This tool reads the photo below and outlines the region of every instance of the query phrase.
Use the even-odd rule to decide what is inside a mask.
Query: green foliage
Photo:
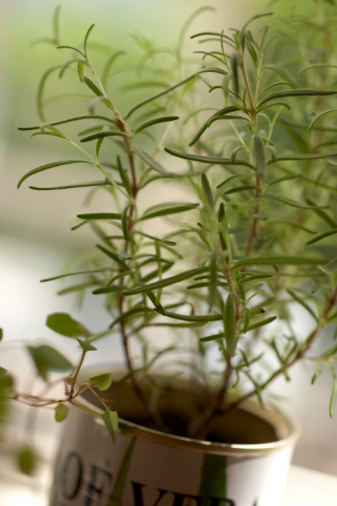
[[[25,445],[18,448],[16,455],[16,460],[19,468],[21,472],[29,476],[34,474],[37,468],[39,459],[37,454],[35,450],[31,446]]]
[[[42,377],[45,380],[47,380],[47,376],[49,371],[53,371],[62,372],[71,370],[73,366],[63,355],[54,348],[48,345],[40,345],[38,346],[27,346],[27,350],[35,365],[38,375]]]
[[[89,382],[95,387],[102,391],[106,390],[111,386],[112,380],[113,379],[111,374],[106,373],[89,378]]]
[[[91,333],[80,323],[72,318],[69,314],[65,313],[55,313],[48,316],[46,324],[49,328],[63,336],[70,337],[90,337]]]
[[[225,335],[227,347],[228,354],[232,356],[235,354],[237,337],[236,324],[236,301],[235,292],[230,292],[227,297],[224,308],[223,316]]]
[[[69,412],[69,408],[66,404],[60,403],[55,407],[55,418],[56,422],[60,422],[64,421],[67,417]]]
[[[0,426],[4,420],[8,410],[8,401],[14,390],[14,381],[6,369],[0,366]]]
[[[98,197],[92,210],[77,216],[80,221],[71,230],[89,226],[94,237],[95,252],[75,271],[51,279],[78,277],[80,281],[64,289],[61,293],[90,291],[101,299],[111,319],[110,327],[94,334],[67,314],[58,313],[48,316],[47,325],[61,335],[78,339],[82,355],[80,363],[73,371],[71,401],[86,353],[95,349],[91,342],[119,332],[128,366],[127,378],[132,381],[142,401],[149,395],[142,382],[151,377],[155,363],[169,365],[171,349],[187,343],[181,332],[172,338],[173,346],[160,351],[147,335],[153,326],[166,326],[168,330],[182,328],[192,337],[193,357],[197,354],[205,368],[199,379],[217,377],[220,395],[216,411],[232,401],[234,395],[257,396],[263,405],[264,390],[281,374],[289,379],[288,369],[305,358],[325,327],[335,325],[337,310],[337,275],[335,245],[337,227],[336,174],[335,127],[332,122],[336,109],[336,42],[330,30],[331,7],[319,1],[322,12],[313,28],[305,18],[282,24],[269,13],[256,15],[241,28],[227,33],[204,30],[191,37],[203,47],[190,58],[183,58],[183,28],[177,52],[156,50],[147,39],[135,37],[141,52],[138,63],[126,62],[121,73],[114,61],[122,62],[123,49],[112,50],[103,65],[94,61],[87,40],[95,35],[94,25],[89,28],[80,47],[60,44],[58,32],[54,27],[55,46],[70,56],[66,63],[45,71],[38,92],[38,109],[42,124],[24,128],[43,139],[47,135],[74,152],[74,157],[47,163],[32,169],[21,177],[18,186],[46,171],[63,166],[84,168],[100,174],[100,179],[43,187],[32,186],[36,190],[89,189],[89,198],[103,190],[112,205],[102,211]],[[71,365],[51,347],[28,347],[40,375],[46,379],[48,369],[67,370]],[[314,319],[314,329],[300,337],[293,333],[292,316],[298,304]],[[323,361],[331,371],[334,385],[330,405],[331,414],[336,398],[335,350],[327,356],[310,356],[310,360]],[[106,389],[111,382],[110,370],[89,380],[89,388]],[[117,416],[107,409],[102,398],[105,425],[113,436]],[[66,112],[63,118],[52,109],[53,99],[66,98]],[[216,346],[221,372],[208,365],[208,353]],[[117,84],[124,75],[123,100],[116,104]],[[264,365],[269,352],[276,356],[276,367]],[[133,357],[130,351],[134,342],[141,346],[141,353]],[[52,79],[57,70],[60,79],[54,89]],[[151,401],[146,414],[155,421]],[[77,101],[68,101],[74,95],[81,98],[80,114]],[[155,202],[147,202],[150,189]]]
[[[114,411],[106,410],[103,414],[102,416],[103,420],[112,440],[113,442],[114,440],[114,434],[118,427],[118,415],[116,411]]]

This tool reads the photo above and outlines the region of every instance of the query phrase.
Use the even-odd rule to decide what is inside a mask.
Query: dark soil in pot
[[[249,408],[236,408],[224,416],[219,414],[211,423],[205,440],[218,443],[235,444],[263,444],[278,441],[285,434],[278,434],[278,430],[269,414],[256,406],[250,404]],[[169,388],[165,395],[160,396],[157,407],[163,421],[168,428],[167,432],[176,436],[187,437],[187,428],[190,424],[202,411],[205,405],[205,396],[202,392],[200,396],[194,387],[192,391],[179,388]],[[148,420],[141,403],[130,383],[116,383],[111,386],[109,390],[105,391],[103,397],[110,402],[111,409],[116,410],[120,419],[151,429],[156,429]],[[90,402],[101,408],[100,403],[91,392],[87,391],[84,396]]]

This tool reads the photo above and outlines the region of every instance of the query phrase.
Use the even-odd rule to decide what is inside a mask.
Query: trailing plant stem
[[[78,376],[83,364],[86,353],[86,351],[83,347],[80,360],[75,372],[75,373],[72,379],[70,391],[69,395],[71,399],[73,397]]]

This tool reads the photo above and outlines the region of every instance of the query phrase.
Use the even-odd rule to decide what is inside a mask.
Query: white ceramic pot
[[[250,403],[237,414],[233,414],[233,424],[228,438],[234,440],[243,425],[245,433],[242,440],[257,438],[255,443],[218,443],[199,441],[182,437],[168,435],[122,419],[113,444],[100,416],[91,415],[77,408],[73,408],[65,424],[63,439],[55,468],[55,477],[49,506],[280,506],[292,453],[298,434],[295,425],[277,413],[262,410],[255,404]],[[117,407],[120,414],[133,412],[132,392],[122,390]],[[211,431],[213,439],[222,432],[222,427],[230,423],[219,418]],[[261,425],[262,433],[257,436],[250,434],[259,430]]]

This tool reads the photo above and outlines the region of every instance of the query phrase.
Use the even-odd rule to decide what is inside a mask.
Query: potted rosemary
[[[49,382],[49,370],[68,368],[63,396],[41,400],[16,394],[18,400],[54,408],[57,421],[68,417],[69,404],[81,407],[90,414],[71,409],[56,473],[51,505],[95,504],[139,504],[169,500],[181,505],[186,497],[200,503],[225,501],[228,506],[279,505],[286,472],[281,463],[289,461],[296,434],[291,423],[264,408],[270,398],[267,389],[279,376],[289,378],[291,366],[305,359],[317,365],[313,382],[327,366],[335,379],[329,410],[332,416],[336,396],[335,345],[315,348],[325,328],[335,328],[337,307],[335,235],[337,231],[335,128],[327,121],[335,106],[335,80],[331,59],[332,30],[326,30],[334,7],[323,1],[317,3],[323,17],[308,41],[305,22],[297,21],[295,38],[291,24],[274,29],[271,13],[255,16],[239,30],[216,32],[206,29],[192,36],[200,45],[192,58],[186,58],[180,46],[167,54],[143,44],[145,54],[137,64],[125,63],[127,71],[119,106],[115,82],[120,86],[123,54],[119,49],[111,54],[103,66],[95,67],[90,50],[95,25],[90,27],[80,48],[63,44],[55,33],[54,44],[67,60],[45,72],[38,93],[40,122],[36,126],[21,128],[35,135],[52,137],[61,145],[59,158],[29,171],[20,179],[18,187],[42,173],[67,166],[69,172],[79,166],[74,183],[30,187],[37,191],[88,190],[93,203],[90,211],[79,213],[73,231],[84,226],[92,230],[95,248],[75,271],[60,275],[70,282],[66,291],[91,292],[100,298],[110,318],[108,328],[91,330],[67,313],[49,314],[46,325],[57,333],[79,342],[79,356],[72,367],[53,347],[28,348],[40,375]],[[124,372],[113,372],[110,367],[91,374],[82,371],[86,356],[100,346],[100,339],[119,339],[125,356]],[[55,75],[83,99],[79,110],[78,101],[50,113],[44,107],[50,84]],[[305,310],[310,321],[300,336],[294,331],[292,322],[298,307]],[[245,476],[247,456],[252,461],[253,475]],[[115,445],[101,440],[108,431]],[[74,426],[73,420],[83,416],[85,420]],[[62,145],[67,145],[66,157],[62,155]],[[262,435],[254,425],[263,424]],[[275,460],[276,474],[270,474]],[[246,403],[256,397],[257,404]],[[263,408],[257,417],[258,403]]]

